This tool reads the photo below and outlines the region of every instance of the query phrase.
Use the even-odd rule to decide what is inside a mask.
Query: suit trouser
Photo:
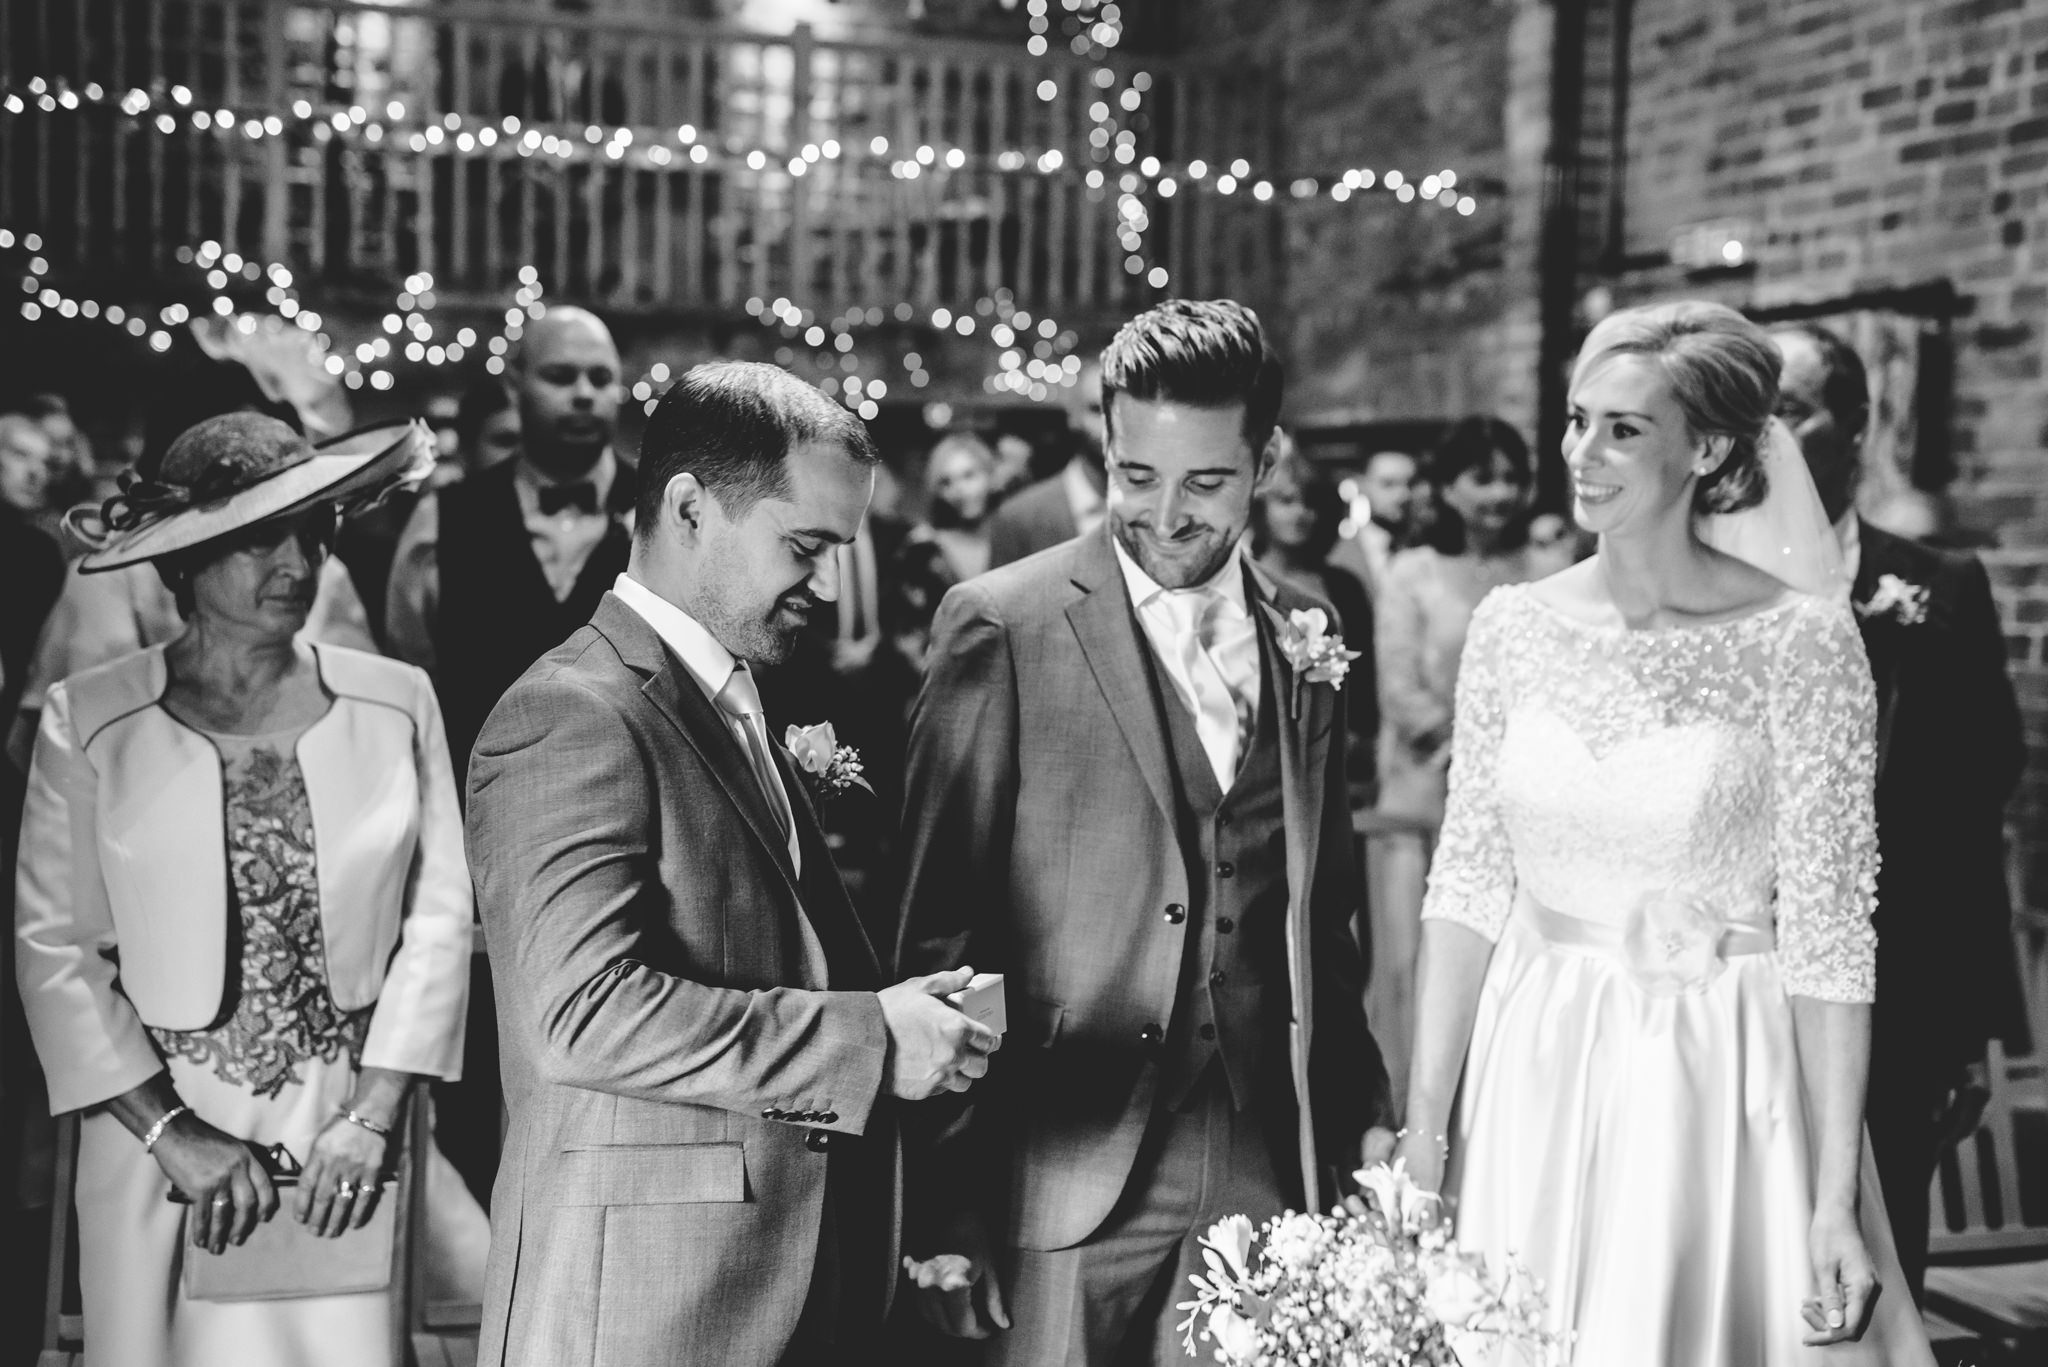
[[[1870,1141],[1901,1266],[1917,1302],[1922,1297],[1927,1264],[1931,1219],[1931,1188],[1939,1157],[1939,1123],[1952,1081],[1923,1060],[1888,1060],[1874,1053],[1866,1112]]]
[[[1192,1295],[1187,1278],[1203,1269],[1198,1240],[1213,1222],[1231,1214],[1247,1214],[1255,1224],[1282,1212],[1288,1200],[1274,1159],[1270,1120],[1257,1108],[1236,1112],[1219,1067],[1212,1066],[1181,1108],[1154,1112],[1123,1193],[1102,1227],[1079,1246],[1055,1251],[1007,1250],[997,1263],[1013,1326],[991,1339],[985,1362],[992,1367],[1133,1367],[1140,1363],[1182,1364],[1213,1359],[1213,1345],[1198,1342],[1196,1357],[1185,1355],[1176,1326],[1185,1316],[1173,1304]]]

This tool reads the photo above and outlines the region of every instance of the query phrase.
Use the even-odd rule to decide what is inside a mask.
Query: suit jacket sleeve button
[[[831,1125],[836,1124],[839,1120],[837,1113],[833,1111],[828,1110],[819,1115],[819,1123],[826,1125]]]
[[[1178,925],[1184,922],[1187,916],[1185,905],[1178,903],[1173,903],[1166,906],[1164,913],[1164,919],[1168,924]]]
[[[779,1121],[782,1117],[782,1113],[779,1109],[772,1108],[764,1108],[761,1113],[762,1119],[769,1121]]]

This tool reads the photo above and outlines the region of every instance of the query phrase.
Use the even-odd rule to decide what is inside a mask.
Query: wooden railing
[[[1200,64],[1121,56],[1099,63],[968,41],[832,42],[683,23],[651,24],[478,6],[256,0],[0,0],[0,81],[12,112],[0,114],[0,226],[39,230],[57,267],[149,271],[182,246],[212,240],[245,257],[286,265],[303,281],[379,289],[424,270],[444,297],[502,297],[531,264],[550,293],[628,310],[732,309],[747,298],[786,296],[809,307],[955,305],[1008,289],[1020,307],[1075,317],[1123,312],[1161,293],[1147,278],[1162,268],[1175,294],[1269,296],[1279,248],[1275,203],[1187,180],[1191,160],[1221,169],[1240,159],[1271,175],[1276,135],[1271,85],[1247,63]],[[1128,151],[1090,148],[1098,99],[1128,128]],[[1180,193],[1122,178],[1157,157]],[[1133,90],[1140,118],[1121,108]]]

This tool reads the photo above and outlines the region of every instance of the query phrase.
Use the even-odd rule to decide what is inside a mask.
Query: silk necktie
[[[1220,789],[1228,792],[1249,746],[1255,721],[1253,690],[1258,666],[1256,631],[1248,617],[1226,596],[1212,589],[1171,591],[1166,598],[1177,619],[1182,668],[1195,695],[1198,729]]]
[[[793,870],[800,872],[800,858],[793,814],[770,748],[763,709],[755,682],[746,664],[737,662],[726,683],[717,696],[717,703],[722,710],[740,721],[750,765],[786,842]]]

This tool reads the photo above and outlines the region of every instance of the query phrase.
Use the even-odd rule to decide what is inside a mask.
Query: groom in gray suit
[[[1360,891],[1341,765],[1345,692],[1287,657],[1302,644],[1297,612],[1327,605],[1265,575],[1240,554],[1256,487],[1270,465],[1282,376],[1253,312],[1222,301],[1166,303],[1126,325],[1102,356],[1110,490],[1104,528],[954,588],[943,603],[909,745],[906,832],[910,863],[900,961],[913,972],[941,971],[969,961],[1005,973],[1011,1035],[971,1109],[907,1136],[907,1258],[926,1317],[954,1336],[985,1339],[991,1364],[1186,1362],[1174,1327],[1207,1224],[1240,1211],[1259,1221],[1287,1207],[1327,1208],[1387,1109],[1385,1070],[1361,1010],[1362,954],[1349,929]],[[1392,1148],[1383,1129],[1372,1136],[1373,1157]]]
[[[470,859],[497,984],[509,1131],[496,1189],[480,1362],[507,1367],[644,1367],[652,1363],[787,1364],[862,1360],[884,1319],[896,1280],[898,1152],[892,1101],[963,1090],[984,1072],[998,1037],[942,1000],[968,983],[966,968],[886,987],[788,754],[768,739],[750,666],[784,659],[811,610],[837,595],[835,549],[852,541],[871,495],[875,457],[861,424],[814,389],[772,366],[733,363],[696,367],[663,397],[644,438],[632,557],[588,624],[530,668],[492,712],[473,753],[466,820]]]

